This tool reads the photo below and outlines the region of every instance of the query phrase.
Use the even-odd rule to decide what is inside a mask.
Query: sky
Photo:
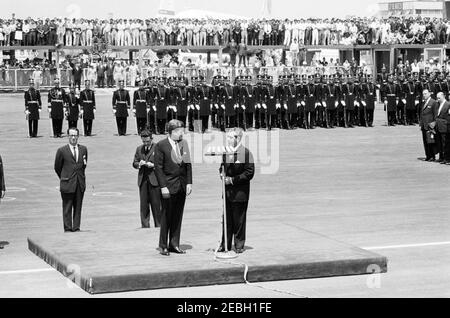
[[[9,18],[14,12],[16,17],[23,18],[30,16],[37,17],[65,17],[108,18],[111,14],[115,17],[127,17],[146,18],[156,15],[160,7],[160,0],[59,0],[2,0],[0,17]],[[342,18],[349,15],[362,16],[372,16],[376,11],[378,0],[315,0],[311,1],[277,0],[270,0],[272,4],[272,16],[289,18],[302,17],[337,17]],[[261,17],[263,0],[165,0],[169,4],[165,7],[173,7],[177,12],[189,9],[199,9],[256,18]]]

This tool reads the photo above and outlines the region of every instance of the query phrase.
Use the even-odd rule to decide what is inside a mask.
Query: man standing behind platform
[[[241,128],[234,128],[227,133],[227,140],[228,146],[232,148],[236,153],[227,157],[225,164],[225,182],[226,202],[227,234],[227,249],[231,251],[233,236],[236,253],[242,253],[244,250],[246,235],[246,217],[250,191],[250,182],[254,176],[255,168],[253,157],[250,151],[242,145],[243,131]],[[222,234],[222,241],[221,246],[218,251],[221,252],[225,251],[224,238],[224,234]]]
[[[62,199],[64,232],[76,232],[80,231],[81,213],[83,199],[86,186],[85,171],[87,164],[88,156],[88,152],[86,147],[78,144],[79,132],[78,128],[68,128],[69,144],[58,149],[55,159],[54,169],[60,180],[60,190]]]
[[[437,110],[439,106],[435,100],[431,98],[431,94],[428,90],[424,90],[423,93],[424,101],[424,105],[421,110],[420,115],[420,126],[422,133],[423,140],[426,157],[425,161],[435,161],[435,143],[430,143],[427,139],[427,132],[429,134],[433,132],[435,127],[435,121]]]
[[[162,255],[169,256],[171,252],[182,254],[186,253],[179,248],[182,220],[186,196],[192,192],[192,170],[187,142],[183,140],[184,128],[184,124],[178,120],[171,120],[167,127],[169,136],[156,144],[155,151],[155,172],[161,191],[163,199],[162,203],[163,207],[159,245]]]
[[[140,134],[143,145],[137,147],[133,162],[133,166],[135,169],[139,169],[138,178],[138,182],[140,198],[140,211],[142,228],[150,228],[150,213],[149,204],[150,204],[153,216],[155,227],[160,227],[161,219],[161,191],[155,173],[154,166],[155,144],[153,141],[152,134],[148,129],[143,129]]]

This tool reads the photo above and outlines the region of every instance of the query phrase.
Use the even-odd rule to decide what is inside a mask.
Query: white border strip
[[[403,248],[416,247],[436,246],[445,245],[450,245],[450,241],[445,241],[443,242],[434,242],[428,243],[410,244],[400,245],[380,246],[366,247],[362,247],[362,249],[373,250],[393,249]]]
[[[33,269],[25,270],[7,271],[0,271],[0,275],[4,275],[19,274],[36,273],[42,272],[46,272],[55,271],[55,269],[53,268],[44,268],[40,269]]]

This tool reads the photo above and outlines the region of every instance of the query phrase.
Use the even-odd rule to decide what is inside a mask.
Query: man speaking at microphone
[[[225,170],[226,213],[227,225],[226,223],[227,233],[227,250],[231,250],[233,237],[236,253],[240,253],[244,252],[246,233],[246,217],[250,191],[250,182],[254,176],[255,169],[254,160],[252,154],[247,148],[242,145],[243,129],[239,128],[234,128],[227,133],[227,144],[235,153],[226,157],[226,161],[224,166]],[[222,234],[222,241],[218,252],[225,252],[224,238],[224,234]],[[220,171],[222,174],[222,167]]]
[[[171,252],[182,254],[186,253],[179,247],[182,220],[186,196],[190,195],[192,191],[192,169],[187,141],[183,140],[184,128],[183,122],[173,119],[167,124],[168,137],[158,142],[155,148],[155,174],[161,189],[163,210],[161,217],[161,225],[159,246],[161,250],[160,253],[165,256],[169,256]]]

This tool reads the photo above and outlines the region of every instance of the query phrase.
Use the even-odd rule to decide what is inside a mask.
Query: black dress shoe
[[[431,158],[426,161],[430,162],[434,162],[437,160],[435,158]]]
[[[168,249],[167,248],[163,248],[163,250],[162,248],[160,254],[165,256],[169,256],[170,254]]]
[[[171,247],[170,246],[169,251],[177,254],[185,254],[186,252],[178,247]]]
[[[236,251],[237,254],[243,253],[244,251],[244,249],[242,248],[237,248]]]
[[[225,252],[225,248],[222,246],[216,251],[221,253],[224,252]]]

